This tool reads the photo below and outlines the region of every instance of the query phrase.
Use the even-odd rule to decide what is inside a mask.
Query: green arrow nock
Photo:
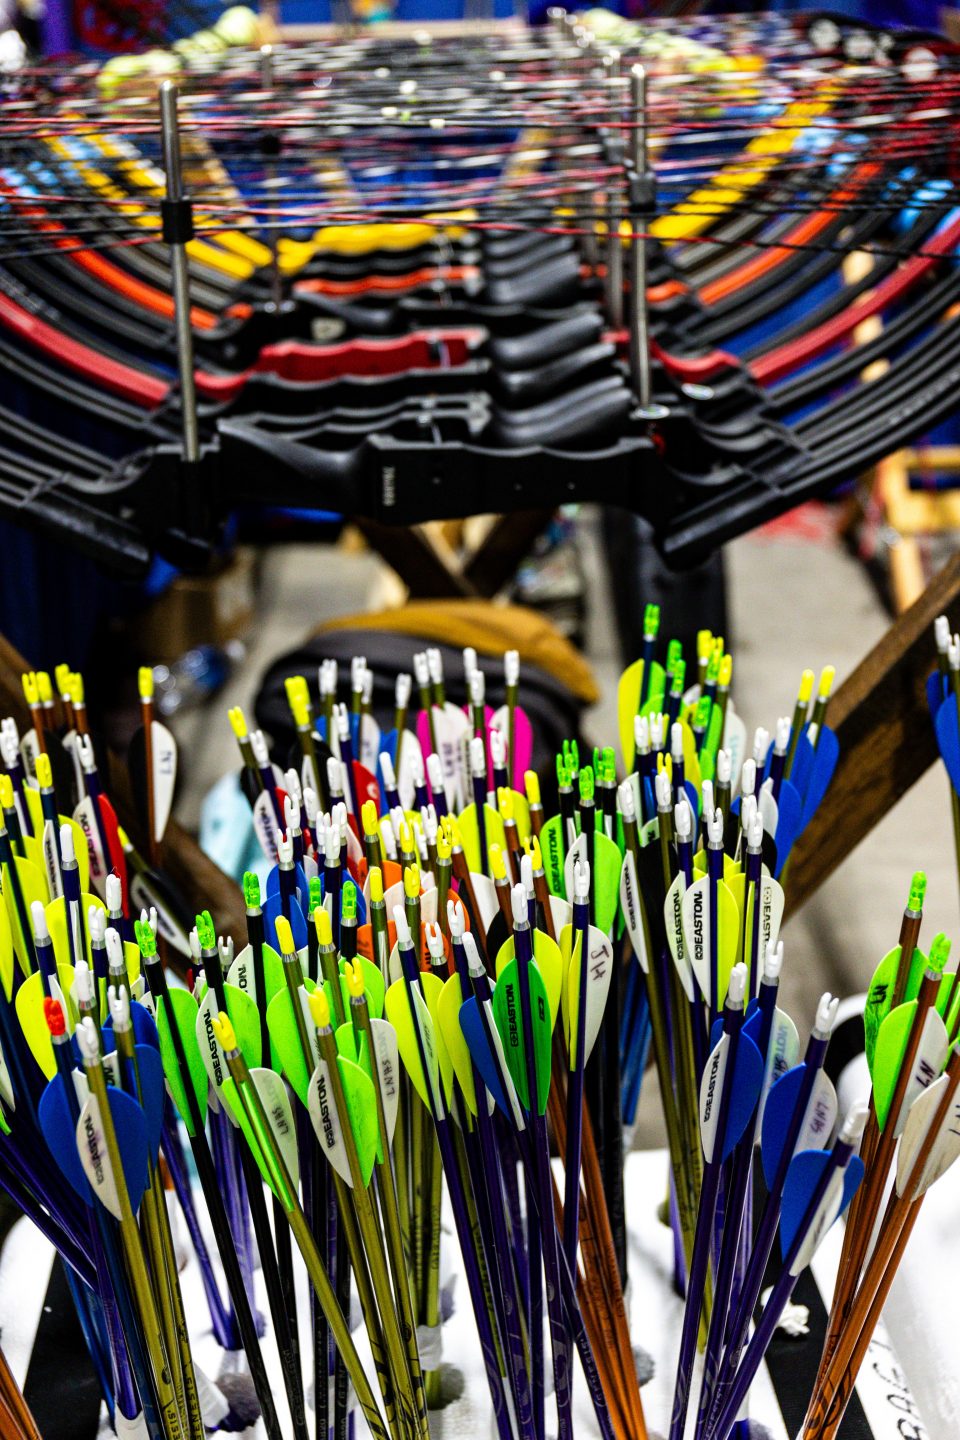
[[[660,608],[658,604],[648,603],[645,608],[643,630],[644,640],[652,640],[656,638],[659,630],[660,620]]]
[[[722,659],[722,653],[718,653],[714,651],[707,668],[707,683],[715,685],[719,679],[720,668]]]
[[[931,944],[928,956],[928,967],[938,974],[942,973],[950,953],[951,943],[945,934],[941,932],[935,936]]]
[[[666,669],[667,673],[672,675],[675,670],[678,663],[682,662],[683,656],[683,650],[682,643],[677,639],[672,639],[668,642],[666,661]]]
[[[682,696],[684,690],[686,663],[681,657],[677,662],[673,674],[673,681],[671,690],[671,694],[675,696]]]
[[[258,876],[253,872],[244,872],[242,885],[246,909],[251,910],[259,909],[261,901],[260,886]]]
[[[137,944],[144,959],[150,959],[156,957],[156,940],[152,929],[148,922],[141,920],[137,920],[134,925],[134,931]]]
[[[579,773],[579,793],[581,802],[591,802],[594,798],[594,773],[592,767],[586,765]]]
[[[322,905],[323,896],[322,891],[322,885],[319,876],[312,876],[308,885],[308,912],[311,916],[315,910]]]
[[[557,755],[556,760],[556,765],[558,784],[559,788],[563,790],[571,788],[572,775],[569,767],[563,755]]]
[[[348,882],[343,885],[342,891],[341,912],[342,921],[355,922],[357,918],[357,896],[356,887],[352,882]]]
[[[216,949],[216,937],[215,928],[209,911],[206,910],[196,916],[196,927],[198,939],[202,950],[210,951]]]
[[[911,881],[907,910],[914,914],[922,912],[927,884],[926,872],[918,871],[913,874]]]
[[[599,776],[602,784],[611,785],[616,784],[616,761],[615,752],[612,747],[605,747],[600,758]]]
[[[694,724],[693,728],[698,731],[705,731],[708,726],[713,702],[709,696],[704,695],[699,699],[694,718]]]

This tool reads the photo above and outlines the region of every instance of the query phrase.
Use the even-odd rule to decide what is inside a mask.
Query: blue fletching
[[[782,1198],[780,1226],[781,1255],[785,1258],[801,1226],[824,1171],[830,1162],[830,1150],[805,1150],[794,1156],[787,1171]]]
[[[508,1118],[513,1118],[500,1082],[498,1070],[491,1051],[476,997],[470,997],[460,1006],[459,1017],[461,1029],[476,1069],[493,1098],[497,1106]]]
[[[684,789],[691,808],[691,812],[695,819],[699,818],[701,806],[701,799],[691,781],[684,780]]]
[[[960,726],[958,722],[957,704],[952,703],[943,703],[936,714],[934,722],[938,746],[954,790],[960,793]]]
[[[276,948],[277,944],[275,927],[276,921],[282,914],[281,901],[278,893],[274,893],[266,898],[263,904],[264,925],[267,942]],[[290,922],[292,935],[295,947],[299,950],[308,945],[308,931],[306,918],[298,905],[294,904],[290,908]]]
[[[315,717],[314,725],[315,733],[320,739],[326,742],[327,738],[327,731],[326,716],[322,714]]]
[[[764,1061],[755,1042],[741,1030],[738,1044],[727,1118],[727,1122],[720,1159],[726,1161],[739,1141],[755,1113],[764,1074]]]
[[[765,1180],[768,1187],[772,1186],[781,1158],[786,1138],[798,1101],[806,1066],[801,1063],[787,1071],[773,1084],[767,1097],[761,1130],[761,1159]]]
[[[790,781],[784,780],[781,784],[778,805],[779,814],[775,838],[777,850],[776,876],[780,874],[801,828],[802,803],[799,793]]]
[[[805,797],[816,753],[808,738],[808,727],[805,727],[797,746],[789,778],[802,797]]]
[[[152,1164],[156,1164],[163,1124],[165,1084],[163,1066],[158,1049],[139,1044],[135,1047],[142,1099],[142,1107],[146,1120],[146,1132],[149,1156]]]
[[[648,817],[657,815],[657,805],[653,778],[648,776],[644,776],[641,782],[643,793],[643,813]]]
[[[840,1211],[841,1215],[845,1212],[863,1179],[865,1172],[864,1161],[857,1155],[853,1155],[845,1171],[843,1197]]]
[[[395,728],[381,735],[380,744],[376,768],[376,776],[382,801],[381,813],[386,814],[388,809],[388,804],[383,773],[380,763],[379,754],[386,753],[389,757],[395,770],[398,739],[398,733]]]
[[[148,1179],[148,1123],[144,1111],[131,1096],[111,1086],[107,1086],[107,1093],[122,1166],[131,1205],[134,1211],[138,1210]]]
[[[808,1211],[812,1198],[829,1163],[831,1152],[827,1150],[805,1150],[794,1157],[787,1172],[783,1193],[780,1224],[781,1255],[785,1259]],[[864,1171],[863,1163],[858,1156],[852,1156],[845,1170],[842,1200],[837,1218],[847,1208],[863,1177]]]
[[[294,867],[295,885],[295,896],[300,908],[305,911],[309,897],[309,890],[307,881],[301,865],[297,863]],[[265,891],[267,898],[280,892],[280,872],[279,865],[274,865],[267,876]]]
[[[159,1038],[155,1020],[146,1007],[138,1002],[132,1001],[130,1007],[130,1012],[135,1041],[138,1045],[143,1044],[159,1050]],[[102,1036],[105,1050],[108,1054],[114,1047],[112,1016],[108,1015],[102,1027]]]
[[[938,670],[934,670],[927,678],[926,685],[926,694],[928,706],[932,717],[936,716],[943,701],[949,692],[949,676],[940,674]]]
[[[823,727],[819,736],[806,789],[803,793],[802,813],[800,824],[800,832],[805,828],[821,803],[831,782],[839,757],[839,742],[835,732],[828,727]]]
[[[351,712],[349,716],[349,724],[352,750],[355,757],[359,755],[359,747],[360,725],[361,717],[359,713]]]
[[[38,1120],[48,1148],[68,1181],[81,1199],[88,1203],[92,1201],[92,1194],[80,1161],[76,1141],[76,1129],[64,1079],[58,1072],[47,1085],[41,1096],[38,1108]]]

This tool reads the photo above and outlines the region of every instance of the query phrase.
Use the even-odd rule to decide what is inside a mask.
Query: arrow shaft
[[[159,960],[149,962],[145,959],[143,968],[156,1005],[163,1003],[167,1011],[170,1036],[190,1120],[189,1137],[199,1180],[205,1197],[217,1247],[265,1425],[270,1440],[284,1440],[260,1347],[259,1340],[236,1249],[217,1179],[199,1107],[193,1087],[182,1039],[169,998],[166,978]]]

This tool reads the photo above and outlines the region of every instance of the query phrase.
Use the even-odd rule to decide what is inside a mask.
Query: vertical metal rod
[[[188,261],[184,242],[175,242],[170,244],[170,252],[178,362],[181,396],[183,457],[189,464],[199,459],[199,439],[195,385]],[[161,130],[163,160],[166,179],[166,198],[170,203],[183,201],[181,157],[178,117],[178,88],[174,82],[167,80],[160,86]]]
[[[607,312],[612,326],[619,328],[623,323],[623,251],[619,233],[621,214],[619,185],[616,177],[611,177],[608,187],[606,209],[607,228],[605,294]],[[603,57],[603,65],[612,91],[611,119],[616,127],[621,119],[619,82],[620,78],[620,53],[612,51]],[[613,130],[613,144],[618,155],[622,150],[618,129]]]
[[[275,310],[280,311],[283,301],[282,281],[278,252],[280,233],[279,226],[271,224],[268,229],[268,241],[271,252],[271,303]],[[265,92],[273,91],[275,82],[272,44],[264,44],[260,49],[260,71],[261,89]],[[270,158],[265,162],[266,187],[271,209],[277,198],[277,167],[274,159]],[[269,156],[273,156],[274,134],[268,131],[265,149]]]
[[[642,410],[649,409],[651,402],[651,376],[647,295],[647,269],[646,240],[635,235],[630,244],[630,365],[632,382]],[[647,177],[646,73],[642,65],[633,65],[630,74],[630,96],[633,125],[630,144],[631,180],[634,184],[645,184]],[[646,219],[631,205],[631,228],[646,228]]]

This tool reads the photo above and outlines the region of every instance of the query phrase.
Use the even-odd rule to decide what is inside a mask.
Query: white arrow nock
[[[41,944],[49,942],[50,936],[43,902],[34,900],[30,907],[33,932],[36,943]]]
[[[862,1101],[857,1101],[852,1105],[845,1118],[839,1137],[840,1141],[855,1148],[858,1144],[863,1133],[869,1113],[867,1104]]]
[[[87,920],[88,931],[92,945],[98,948],[103,948],[106,929],[106,917],[104,911],[98,906],[92,905],[88,907]]]
[[[588,901],[590,890],[590,868],[589,861],[579,856],[574,863],[574,902],[582,905]]]
[[[131,1024],[130,1003],[127,991],[124,985],[117,987],[110,985],[108,989],[108,1004],[115,1034],[129,1031]]]
[[[446,961],[442,933],[439,925],[435,922],[427,922],[424,927],[427,944],[428,954],[432,962]]]
[[[506,745],[503,734],[494,726],[490,731],[490,749],[492,762],[495,769],[503,769],[506,764]]]
[[[707,814],[707,834],[709,847],[722,848],[724,824],[722,811],[717,809]]]
[[[528,906],[527,893],[524,885],[520,883],[511,888],[511,902],[514,926],[523,926],[528,924]]]
[[[465,934],[465,917],[462,907],[452,899],[447,900],[447,910],[448,928],[452,937],[460,940]]]
[[[392,760],[387,751],[381,751],[379,758],[381,771],[386,789],[392,791],[396,791],[397,785],[395,772]]]
[[[769,941],[765,950],[763,968],[763,982],[770,984],[778,981],[781,973],[784,955],[784,946],[782,940],[775,945]]]
[[[485,676],[483,671],[476,669],[469,677],[469,694],[472,705],[478,708],[485,705]]]
[[[756,787],[757,765],[752,757],[744,761],[741,772],[741,794],[744,798],[754,796]]]
[[[429,647],[426,653],[429,679],[436,686],[441,686],[443,682],[443,667],[441,651],[435,647]]]
[[[402,672],[396,677],[395,688],[395,705],[397,709],[404,710],[408,707],[412,689],[412,678],[407,672]]]
[[[125,970],[125,960],[122,937],[116,928],[108,926],[104,934],[104,943],[107,954],[108,968],[112,971]]]
[[[485,968],[478,949],[475,938],[470,931],[464,931],[462,938],[462,943],[468,966],[470,977],[476,977],[485,974]]]
[[[112,873],[106,877],[105,886],[105,902],[109,913],[113,916],[119,915],[122,908],[122,885],[118,876]]]
[[[655,788],[658,811],[662,813],[670,812],[672,808],[672,790],[670,778],[665,769],[657,773],[655,780]]]
[[[692,812],[688,799],[684,795],[674,808],[674,822],[677,840],[681,843],[689,843],[693,833],[693,821]]]
[[[729,786],[732,778],[732,765],[730,753],[724,749],[720,749],[717,754],[716,761],[716,778],[719,785]]]
[[[743,962],[739,962],[731,969],[726,999],[726,1007],[734,1009],[742,1009],[744,997],[746,993],[748,974],[747,967]]]
[[[628,823],[636,821],[636,812],[635,801],[632,784],[628,781],[623,781],[618,787],[618,805],[624,821]]]
[[[519,652],[516,649],[505,651],[503,659],[505,683],[509,687],[514,687],[519,683],[520,665]]]
[[[394,906],[394,918],[398,947],[405,949],[412,948],[412,939],[410,929],[403,906]]]
[[[469,754],[470,770],[472,778],[481,779],[486,776],[486,760],[483,741],[481,737],[473,737],[469,743]],[[439,757],[437,757],[438,767],[439,769]]]
[[[430,682],[430,671],[426,653],[422,652],[416,652],[413,657],[414,674],[418,687],[422,689],[427,687]]]
[[[647,715],[635,715],[634,720],[634,739],[637,752],[643,756],[650,752],[650,725]]]
[[[88,1067],[100,1064],[101,1060],[99,1035],[92,1017],[86,1015],[77,1027],[75,1034],[83,1065]]]
[[[825,992],[819,1002],[814,1023],[813,1032],[818,1039],[827,1039],[832,1033],[835,1023],[839,1005],[839,997],[832,997],[829,992]]]
[[[262,730],[257,729],[250,734],[250,742],[256,764],[261,770],[269,765],[269,757],[266,742]]]
[[[791,717],[778,717],[776,728],[774,745],[775,753],[779,755],[785,755],[789,743],[792,726]]]
[[[949,622],[946,615],[940,615],[935,620],[934,626],[936,647],[939,653],[945,654],[949,646],[950,638]]]
[[[754,762],[758,766],[764,762],[769,746],[769,742],[770,738],[769,733],[763,726],[757,728],[755,732],[752,753]]]

